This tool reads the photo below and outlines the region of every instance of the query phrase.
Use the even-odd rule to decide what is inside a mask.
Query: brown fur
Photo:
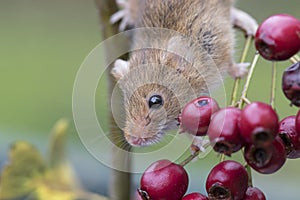
[[[126,112],[125,137],[130,144],[137,145],[148,145],[158,141],[164,132],[167,130],[176,128],[177,121],[176,119],[182,108],[187,102],[200,95],[206,94],[210,85],[223,81],[221,76],[233,65],[232,52],[233,54],[233,33],[230,18],[230,10],[232,6],[232,0],[144,0],[140,5],[136,27],[154,27],[163,29],[159,29],[143,31],[138,31],[134,36],[133,52],[131,54],[129,61],[129,71],[119,82],[124,95],[124,104]],[[153,94],[158,94],[162,96],[164,100],[164,104],[162,108],[158,109],[149,109],[148,104],[148,100]]]

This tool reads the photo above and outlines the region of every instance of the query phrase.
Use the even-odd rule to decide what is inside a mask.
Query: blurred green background
[[[106,194],[109,174],[110,170],[92,157],[85,149],[78,137],[72,118],[72,96],[73,84],[78,70],[85,57],[101,40],[99,22],[96,8],[93,0],[0,0],[0,168],[4,166],[7,161],[7,152],[11,143],[17,140],[28,140],[46,153],[46,147],[49,133],[55,121],[62,117],[68,118],[72,124],[69,133],[69,146],[68,151],[70,158],[74,165],[84,186],[90,190]],[[299,199],[300,173],[300,160],[289,160],[281,170],[273,175],[261,175],[254,173],[254,184],[264,190],[268,198],[273,200],[286,199]],[[300,0],[260,0],[239,0],[236,6],[250,13],[260,22],[265,18],[276,13],[288,13],[300,18],[299,6]],[[266,62],[261,59],[250,88],[250,100],[268,101],[271,73],[271,63]],[[204,191],[204,181],[209,170],[217,160],[212,152],[208,158],[188,165],[188,171],[192,175],[190,187],[190,191]],[[283,62],[278,65],[278,79],[276,99],[276,107],[281,119],[285,116],[296,113],[298,109],[289,107],[289,103],[284,97],[280,89],[280,80],[281,74],[285,67],[289,66],[290,62]],[[105,100],[101,100],[96,107],[103,125],[106,125],[106,107]],[[102,80],[98,90],[97,98],[106,99],[106,84]],[[237,33],[237,60],[242,48],[243,40],[242,34]],[[232,85],[232,80],[227,79],[226,88],[229,96]],[[247,61],[251,62],[254,50],[250,53]],[[135,175],[135,185],[138,180],[139,176]],[[102,59],[103,54],[98,57]]]

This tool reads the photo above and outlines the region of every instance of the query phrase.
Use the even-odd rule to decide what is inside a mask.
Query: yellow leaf
[[[66,138],[68,123],[66,119],[60,119],[55,125],[50,136],[49,155],[49,167],[45,162],[37,149],[29,143],[21,141],[12,145],[9,151],[9,155],[10,163],[3,169],[0,179],[0,200],[14,200],[18,199],[37,200],[108,200],[107,198],[99,195],[84,191],[80,186],[79,182],[76,177],[72,167],[68,161],[65,154]]]
[[[35,189],[28,185],[28,181],[42,175],[46,170],[47,168],[45,163],[37,149],[33,146],[25,142],[21,141],[12,145],[9,152],[10,163],[4,168],[1,175],[0,190],[0,199],[10,199],[26,195]]]

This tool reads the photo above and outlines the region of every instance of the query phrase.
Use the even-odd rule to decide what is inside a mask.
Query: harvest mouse
[[[233,0],[195,0],[191,1],[173,0],[119,0],[117,1],[125,8],[112,16],[111,21],[115,22],[122,19],[120,30],[127,27],[142,28],[144,29],[134,29],[132,51],[128,61],[117,59],[111,73],[117,80],[123,94],[123,102],[126,118],[123,130],[125,138],[131,146],[144,146],[153,144],[159,141],[167,130],[177,129],[177,118],[184,105],[200,95],[207,94],[212,86],[222,82],[222,78],[227,71],[232,77],[241,77],[247,72],[245,63],[235,63],[233,59],[234,37],[233,26],[238,27],[251,36],[255,34],[257,27],[256,21],[246,13],[233,7]]]

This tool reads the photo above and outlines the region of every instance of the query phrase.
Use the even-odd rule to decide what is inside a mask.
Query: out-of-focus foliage
[[[15,142],[11,147],[9,151],[9,162],[2,172],[0,179],[0,200],[6,200],[24,199],[35,200],[97,200],[106,200],[107,198],[86,191],[82,188],[73,171],[72,167],[67,160],[65,156],[65,138],[68,124],[66,120],[62,119],[57,122],[51,134],[48,159],[44,159],[38,150],[32,145],[24,141]]]

